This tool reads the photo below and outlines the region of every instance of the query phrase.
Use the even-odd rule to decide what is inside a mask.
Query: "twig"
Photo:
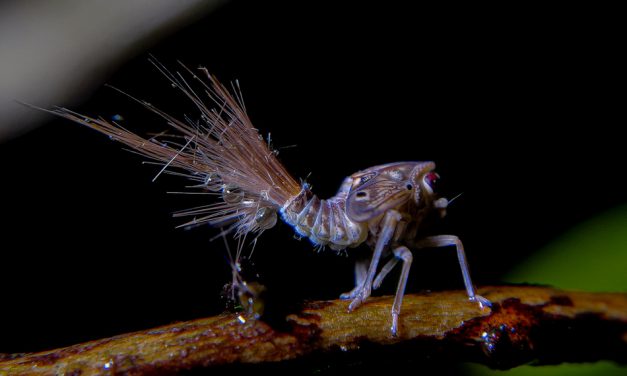
[[[406,296],[400,320],[400,335],[394,338],[389,332],[392,297],[372,298],[355,312],[347,313],[346,301],[321,301],[305,303],[302,309],[289,315],[279,329],[259,320],[240,320],[236,314],[225,314],[89,342],[46,352],[0,356],[0,374],[46,374],[87,375],[107,373],[141,374],[174,373],[184,370],[233,364],[269,363],[295,359],[321,361],[353,354],[366,357],[375,352],[377,357],[411,353],[415,357],[480,362],[496,368],[508,368],[535,360],[539,364],[608,359],[627,364],[627,294],[568,292],[546,287],[514,286],[481,288],[481,293],[495,304],[492,310],[480,310],[476,304],[469,303],[463,291],[440,292]]]

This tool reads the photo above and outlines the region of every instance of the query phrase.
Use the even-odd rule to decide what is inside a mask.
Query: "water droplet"
[[[92,121],[88,118],[84,118],[83,120],[85,123],[89,123]]]
[[[216,173],[206,173],[203,181],[205,188],[209,190],[214,192],[223,191],[225,185],[221,185],[220,180],[221,182],[221,177]]]
[[[113,115],[111,119],[114,121],[122,121],[124,120],[123,116],[119,114],[114,114],[116,115]]]
[[[277,222],[277,214],[275,209],[268,207],[262,207],[257,210],[255,217],[255,220],[260,228],[263,230],[269,229],[275,226]]]
[[[218,174],[213,172],[211,173],[207,173],[205,179],[204,183],[207,185],[214,183],[216,183],[220,178]]]
[[[224,201],[228,203],[235,204],[241,202],[244,197],[244,192],[238,187],[232,184],[228,184],[223,186],[222,194]]]

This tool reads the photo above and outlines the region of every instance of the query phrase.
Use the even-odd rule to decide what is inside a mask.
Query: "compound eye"
[[[439,182],[440,177],[437,173],[433,172],[430,172],[425,175],[424,180],[424,181],[427,185],[429,188],[434,189],[437,184],[438,180]]]

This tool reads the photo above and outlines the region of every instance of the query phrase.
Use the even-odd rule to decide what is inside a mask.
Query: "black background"
[[[433,9],[353,6],[300,2],[296,4],[235,1],[144,51],[105,81],[178,116],[197,113],[147,61],[149,52],[173,69],[178,59],[190,67],[205,66],[224,82],[239,78],[250,117],[265,136],[269,131],[276,146],[298,145],[280,151],[280,158],[296,178],[308,177],[319,197],[332,196],[345,176],[372,165],[404,160],[432,160],[437,162],[444,193],[449,197],[464,193],[451,207],[440,231],[457,234],[465,243],[476,285],[496,283],[511,267],[572,226],[626,200],[623,135],[624,83],[615,23],[603,11],[584,9]],[[201,199],[169,195],[165,191],[179,190],[186,182],[167,176],[150,183],[158,170],[99,134],[53,117],[46,126],[0,146],[2,225],[0,352],[34,351],[221,312],[225,304],[218,296],[230,277],[222,242],[208,242],[216,231],[205,227],[187,231],[173,228],[182,222],[170,217],[172,212],[203,203]],[[279,299],[332,299],[352,287],[352,257],[337,256],[331,251],[316,253],[306,240],[296,241],[290,227],[280,224],[262,236],[255,252],[256,270]],[[165,129],[163,121],[111,90],[104,87],[71,108],[92,115],[123,115],[125,126],[140,133]],[[454,250],[441,249],[417,254],[407,290],[463,288]],[[394,293],[393,277],[384,287],[384,293]]]

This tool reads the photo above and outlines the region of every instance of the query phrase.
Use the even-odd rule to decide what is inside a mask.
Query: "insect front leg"
[[[378,264],[384,250],[394,235],[396,228],[396,226],[402,217],[396,210],[389,210],[385,215],[383,219],[380,233],[377,241],[375,247],[366,278],[363,284],[357,291],[353,300],[348,308],[349,312],[354,310],[357,308],[370,296],[372,288],[372,284],[377,270]]]
[[[378,289],[387,275],[396,265],[399,261],[403,261],[403,266],[399,280],[394,302],[392,309],[392,323],[391,330],[393,335],[396,336],[398,332],[398,320],[402,304],[403,297],[411,266],[413,260],[413,256],[410,250],[405,245],[397,248],[393,251],[394,257],[386,263],[373,282],[373,288]]]
[[[406,246],[402,246],[397,248],[393,251],[394,255],[394,260],[402,260],[403,264],[392,309],[392,324],[391,329],[392,335],[396,336],[398,332],[398,321],[402,304],[403,297],[413,258],[411,251]]]
[[[478,303],[481,309],[485,306],[491,307],[491,302],[487,299],[475,293],[475,289],[472,283],[463,245],[461,241],[457,236],[451,235],[439,235],[437,236],[431,236],[420,240],[412,245],[416,248],[423,248],[440,247],[455,246],[457,250],[457,254],[466,290],[470,301]]]

